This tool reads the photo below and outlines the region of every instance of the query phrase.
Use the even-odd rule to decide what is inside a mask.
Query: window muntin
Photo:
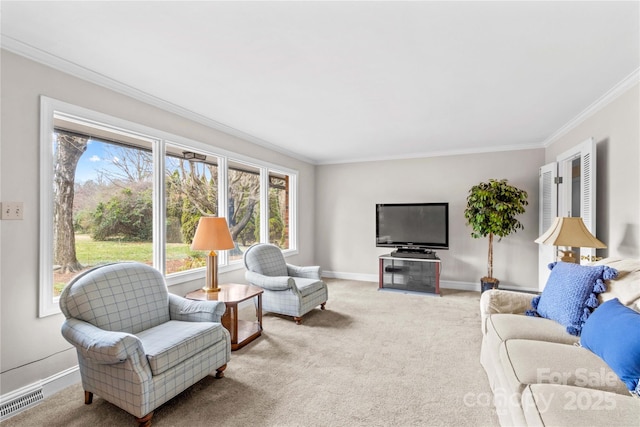
[[[40,278],[39,316],[43,317],[60,312],[58,304],[58,297],[54,294],[53,263],[54,186],[52,185],[56,163],[54,159],[54,129],[81,137],[96,143],[104,144],[114,150],[124,150],[144,164],[151,160],[151,175],[148,168],[137,169],[140,173],[120,176],[126,182],[136,182],[142,186],[142,192],[151,192],[152,215],[144,215],[153,219],[151,242],[120,239],[122,244],[145,246],[144,250],[136,249],[137,255],[143,254],[141,261],[151,264],[165,275],[170,286],[189,280],[197,280],[204,278],[205,268],[198,268],[195,264],[190,268],[174,272],[168,265],[172,259],[172,253],[168,221],[171,196],[168,192],[167,172],[178,159],[186,160],[184,152],[192,152],[204,156],[213,183],[217,167],[218,193],[217,212],[210,212],[220,216],[229,211],[229,177],[235,173],[259,176],[259,199],[253,208],[257,213],[253,223],[257,226],[256,241],[269,242],[268,226],[260,228],[260,224],[268,224],[268,175],[274,166],[270,164],[208,145],[49,98],[41,97],[41,149]],[[289,197],[289,252],[296,250],[296,198],[297,172],[276,166],[276,170],[288,177],[290,190]],[[123,246],[116,256],[111,258],[93,249],[85,253],[79,250],[81,263],[92,265],[102,262],[129,260],[133,258]],[[220,272],[241,268],[241,254],[230,261],[229,250],[219,254]],[[74,218],[74,227],[81,231],[87,231],[87,213]],[[78,184],[87,185],[80,192],[91,193],[90,180],[80,179],[83,173],[78,169]],[[184,248],[183,257],[193,256],[187,241],[180,243]],[[120,183],[127,196],[132,197],[139,188],[128,188]],[[97,181],[109,178],[104,174],[96,174],[93,179]],[[74,176],[74,193],[76,185]]]

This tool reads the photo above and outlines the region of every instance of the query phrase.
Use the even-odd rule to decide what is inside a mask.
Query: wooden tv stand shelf
[[[394,256],[387,254],[379,257],[379,289],[390,289],[415,292],[421,292],[440,295],[439,281],[441,262],[437,256],[430,258],[405,258]]]

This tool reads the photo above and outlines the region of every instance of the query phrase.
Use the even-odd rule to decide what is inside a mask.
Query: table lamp
[[[566,250],[558,249],[562,254],[561,261],[577,263],[578,260],[570,249],[572,247],[606,248],[607,246],[591,234],[580,217],[556,217],[550,228],[543,234],[535,240],[535,243],[567,247]]]
[[[219,217],[201,217],[198,224],[191,246],[191,250],[209,250],[210,252],[207,257],[206,264],[206,281],[205,285],[202,289],[206,292],[219,292],[217,272],[218,262],[215,250],[224,250],[233,249],[235,246],[233,241],[225,218]]]

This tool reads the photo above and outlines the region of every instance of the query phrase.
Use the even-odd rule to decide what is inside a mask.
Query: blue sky
[[[105,150],[105,144],[93,140],[89,140],[87,148],[79,160],[76,170],[76,182],[81,183],[85,182],[89,180],[96,179],[98,175],[97,170],[100,169],[109,169],[112,165],[113,159],[107,158],[107,154]]]

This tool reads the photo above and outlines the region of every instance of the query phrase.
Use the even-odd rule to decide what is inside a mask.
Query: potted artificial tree
[[[495,235],[500,239],[524,227],[515,217],[525,212],[525,206],[528,205],[527,192],[510,185],[506,179],[499,180],[491,179],[487,182],[483,182],[472,187],[467,198],[467,205],[464,213],[468,224],[474,229],[470,235],[474,238],[488,237],[489,244],[488,249],[488,276],[481,278],[481,291],[498,287],[499,280],[493,277],[493,240]]]

